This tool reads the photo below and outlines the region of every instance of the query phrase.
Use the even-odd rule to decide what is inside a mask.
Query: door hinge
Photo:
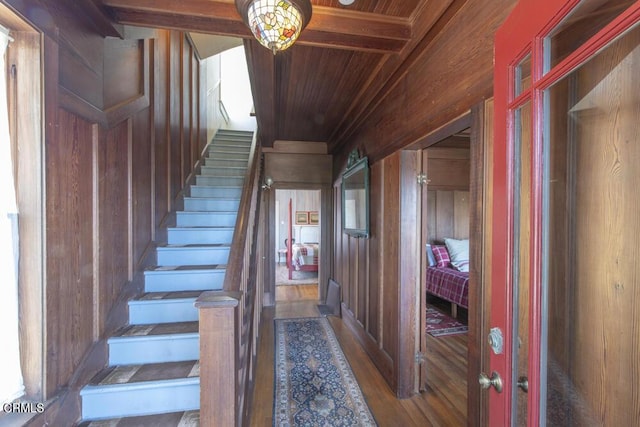
[[[425,173],[421,173],[417,175],[417,181],[418,185],[421,185],[428,184],[430,181],[427,177]]]
[[[420,352],[416,352],[415,357],[415,363],[418,364],[422,364],[426,362],[426,357],[424,353]]]

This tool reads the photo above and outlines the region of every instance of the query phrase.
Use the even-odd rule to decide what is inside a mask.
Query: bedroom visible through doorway
[[[276,189],[276,195],[275,230],[276,236],[274,249],[276,266],[275,271],[276,301],[307,300],[318,300],[318,268],[320,257],[320,207],[321,199],[319,190]]]

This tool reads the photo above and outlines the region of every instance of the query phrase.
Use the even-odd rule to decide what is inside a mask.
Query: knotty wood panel
[[[58,134],[46,147],[47,166],[46,173],[47,260],[46,269],[47,278],[46,297],[47,368],[46,389],[53,391],[64,385],[80,362],[93,340],[93,305],[94,295],[92,274],[96,255],[93,251],[93,224],[92,145],[86,142],[92,141],[93,133],[91,124],[62,110],[58,110]]]

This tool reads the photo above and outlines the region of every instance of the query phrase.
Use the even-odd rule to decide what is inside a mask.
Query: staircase
[[[145,293],[129,302],[129,323],[108,339],[109,359],[108,366],[91,380],[81,391],[82,415],[81,427],[115,425],[194,426],[199,424],[200,391],[198,313],[193,304],[202,291],[222,289],[253,134],[249,132],[221,130],[214,137],[195,183],[190,189],[190,197],[184,197],[184,211],[176,212],[176,226],[167,229],[167,243],[157,247],[157,265],[145,271]]]

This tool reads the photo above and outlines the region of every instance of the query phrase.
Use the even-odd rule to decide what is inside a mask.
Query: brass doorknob
[[[479,378],[479,385],[484,389],[489,389],[492,385],[498,393],[502,393],[503,385],[502,380],[499,374],[495,370],[489,378],[485,373],[480,373]]]
[[[528,392],[528,379],[526,376],[523,376],[519,377],[517,382],[517,386],[525,392]]]

